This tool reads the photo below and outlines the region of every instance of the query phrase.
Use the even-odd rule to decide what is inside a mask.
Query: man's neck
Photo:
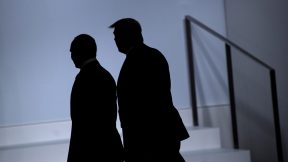
[[[130,54],[134,49],[144,44],[144,43],[139,44],[141,43],[137,44],[136,44],[132,46],[127,50],[126,55]]]
[[[81,69],[86,65],[90,63],[91,62],[95,61],[97,59],[95,58],[91,58],[87,60],[86,60],[81,67]]]
[[[126,55],[130,53],[134,48],[134,46],[131,46],[127,51],[126,53],[125,51]]]

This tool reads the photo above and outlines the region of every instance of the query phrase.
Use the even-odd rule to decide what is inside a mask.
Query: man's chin
[[[123,54],[127,54],[127,50],[119,49],[118,50],[119,52]]]
[[[81,69],[80,68],[80,66],[75,64],[75,68]]]

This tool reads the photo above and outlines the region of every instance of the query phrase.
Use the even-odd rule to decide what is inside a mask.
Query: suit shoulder
[[[149,56],[154,58],[153,59],[165,61],[166,63],[166,59],[163,53],[157,49],[152,47],[148,47],[147,45],[148,52],[146,52],[152,54]]]
[[[100,71],[102,72],[100,72],[103,79],[105,80],[109,80],[109,81],[114,83],[115,85],[115,80],[109,71],[103,67],[101,67]]]

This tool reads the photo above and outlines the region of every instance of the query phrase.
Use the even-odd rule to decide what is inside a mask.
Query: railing
[[[279,115],[277,94],[276,79],[275,69],[270,66],[257,58],[250,53],[220,34],[205,25],[196,19],[190,16],[185,16],[184,22],[185,26],[187,51],[187,55],[189,71],[191,99],[192,110],[193,122],[194,126],[199,126],[197,106],[196,88],[195,79],[194,64],[194,60],[192,36],[192,28],[191,24],[195,25],[206,31],[225,43],[227,69],[228,81],[229,96],[231,111],[232,128],[233,136],[234,148],[238,149],[239,147],[238,135],[237,124],[236,111],[234,89],[233,76],[233,72],[231,51],[231,47],[232,47],[239,51],[258,64],[269,70],[272,101],[275,129],[277,152],[279,162],[283,162],[283,156],[281,139],[281,135]]]

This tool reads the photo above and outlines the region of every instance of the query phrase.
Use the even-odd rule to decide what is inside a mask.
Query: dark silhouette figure
[[[70,144],[67,162],[82,162],[95,161],[99,160],[105,162],[121,162],[123,150],[121,138],[116,127],[117,110],[116,91],[116,85],[115,81],[108,71],[103,68],[96,59],[96,55],[97,47],[94,39],[90,35],[82,34],[74,38],[71,44],[70,53],[71,51],[71,57],[76,67],[80,69],[80,71],[76,77],[71,94],[71,114],[72,126]]]
[[[161,52],[144,44],[140,25],[136,20],[129,18],[125,18],[117,21],[109,27],[114,29],[115,43],[121,53],[126,54],[126,58],[122,66],[117,83],[117,90],[119,113],[123,134],[123,138],[126,162],[183,162],[184,160],[179,151],[180,147],[181,141],[189,137],[188,133],[176,108],[174,107],[170,90],[170,77],[168,64],[165,58]]]

